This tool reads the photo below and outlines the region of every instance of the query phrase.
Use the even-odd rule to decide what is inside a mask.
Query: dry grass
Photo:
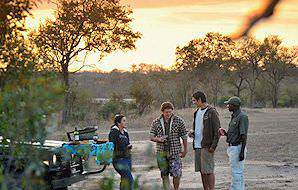
[[[246,162],[246,169],[245,173],[247,181],[247,189],[251,190],[255,189],[264,190],[275,190],[279,189],[286,190],[296,190],[298,185],[298,130],[297,126],[298,120],[298,109],[250,109],[244,108],[249,117],[250,123],[248,141],[248,156]],[[160,112],[156,111],[139,118],[128,118],[129,122],[129,131],[133,146],[133,175],[141,175],[141,181],[150,187],[153,184],[161,184],[160,175],[156,165],[156,161],[154,155],[150,153],[155,150],[150,147],[153,144],[148,141],[148,133],[152,120],[159,116]],[[221,138],[215,155],[216,167],[216,188],[221,190],[228,189],[230,181],[230,174],[226,152],[227,146],[225,142],[225,138]],[[189,189],[202,189],[202,187],[199,174],[193,172],[193,156],[191,143],[189,143],[189,152],[187,156],[183,161],[184,166],[183,170],[184,174],[181,182],[183,190]],[[189,130],[192,126],[193,115],[194,109],[175,110],[176,114],[184,118]],[[97,182],[103,175],[98,176],[92,176],[85,182],[80,183],[72,187],[71,190],[86,189],[92,189],[91,184]],[[226,128],[230,119],[230,113],[226,110],[221,108],[217,108],[220,115],[221,125]],[[109,132],[109,126],[107,122],[106,127],[102,127],[103,137]],[[105,174],[115,173],[112,167],[109,167]],[[117,180],[119,178],[116,173]]]

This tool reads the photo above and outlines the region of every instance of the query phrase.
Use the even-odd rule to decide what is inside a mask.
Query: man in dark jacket
[[[214,154],[220,137],[218,131],[220,127],[220,121],[216,109],[207,104],[206,100],[206,96],[203,92],[197,91],[199,92],[194,93],[192,99],[193,103],[198,107],[194,114],[193,129],[189,135],[189,136],[193,138],[193,146],[195,153],[195,172],[200,172],[203,184],[204,190],[215,190],[214,159]]]

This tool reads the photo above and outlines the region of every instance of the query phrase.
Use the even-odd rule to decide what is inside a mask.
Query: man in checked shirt
[[[154,120],[151,127],[150,134],[150,141],[156,142],[157,156],[157,163],[159,168],[161,172],[161,176],[163,183],[163,190],[170,190],[170,183],[169,174],[173,177],[173,181],[174,189],[177,190],[179,189],[180,179],[182,175],[182,163],[181,158],[185,157],[187,153],[187,133],[185,123],[183,119],[173,114],[174,107],[172,103],[168,102],[164,102],[161,106],[162,115]],[[184,140],[183,141],[183,151],[181,144],[180,139]]]

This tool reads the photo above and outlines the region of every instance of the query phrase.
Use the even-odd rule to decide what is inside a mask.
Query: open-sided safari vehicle
[[[42,160],[46,170],[44,177],[49,186],[53,190],[65,190],[72,184],[86,179],[86,176],[103,172],[108,165],[112,162],[112,156],[114,148],[114,145],[106,139],[97,139],[96,132],[97,129],[92,127],[92,128],[89,127],[82,130],[67,132],[67,135],[69,142],[46,140],[42,148],[36,144],[36,147],[39,147],[40,151],[43,151],[43,156]],[[74,134],[79,135],[79,140],[74,141]],[[5,151],[2,151],[0,155],[5,157]]]

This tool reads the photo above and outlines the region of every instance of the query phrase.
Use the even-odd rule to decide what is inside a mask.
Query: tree
[[[247,74],[245,78],[245,81],[247,85],[250,92],[250,107],[254,107],[255,105],[255,94],[257,83],[263,70],[263,65],[262,61],[263,57],[261,50],[261,42],[252,37],[246,37],[239,41],[239,42],[236,47],[236,51],[239,52],[240,58],[243,62],[243,66],[241,70],[245,73]]]
[[[20,31],[24,31],[25,29],[24,24],[25,26],[25,18],[29,15],[31,10],[35,4],[31,1],[27,0],[3,0],[1,1],[0,2],[0,44],[1,46],[6,43],[9,38],[10,40],[12,36],[16,36],[19,35]]]
[[[230,38],[222,35],[218,33],[207,33],[205,37],[200,39],[191,40],[185,47],[176,47],[176,61],[175,68],[178,70],[182,70],[195,71],[197,76],[205,90],[211,97],[213,104],[217,103],[218,96],[222,88],[224,62],[230,59],[231,55],[232,48],[234,43]]]
[[[152,92],[151,86],[150,86],[148,81],[145,79],[137,76],[133,76],[133,83],[130,90],[130,95],[135,99],[137,107],[138,113],[140,115],[141,115],[151,106],[154,99]]]
[[[165,99],[169,100],[173,102],[175,101],[175,90],[174,85],[171,85],[171,82],[174,82],[176,75],[172,75],[171,71],[169,71],[161,66],[152,64],[141,63],[141,64],[136,65],[132,65],[131,70],[132,71],[131,75],[131,80],[134,81],[137,79],[140,80],[146,80],[149,85],[150,82],[150,87],[155,90],[154,91],[155,102],[158,103],[165,101]]]
[[[69,67],[73,64],[78,62],[79,56],[86,57],[88,52],[95,51],[100,54],[100,59],[112,52],[119,49],[125,51],[134,49],[136,40],[140,38],[140,33],[134,32],[130,26],[132,20],[130,17],[132,10],[121,5],[119,0],[63,0],[58,1],[56,19],[54,20],[49,20],[43,25],[41,25],[37,32],[32,34],[32,38],[39,49],[39,53],[43,55],[42,60],[48,62],[58,67],[61,74],[68,93],[70,90],[69,74],[74,73],[69,71]],[[63,122],[66,123],[68,119],[69,103],[69,98],[67,94],[65,97],[65,106],[63,114]],[[84,58],[82,61],[82,67],[77,70],[77,71],[86,65]]]
[[[189,71],[181,71],[173,73],[172,74],[172,79],[175,83],[176,85],[171,86],[174,88],[176,97],[175,101],[177,102],[177,107],[180,108],[186,108],[191,106],[191,97],[197,81],[195,77],[193,72]]]
[[[236,45],[233,49],[231,57],[231,59],[227,60],[224,65],[225,75],[226,81],[227,83],[232,85],[236,90],[235,96],[241,97],[241,93],[246,87],[245,81],[247,77],[247,71],[246,66],[247,66],[244,60],[242,59],[241,58],[241,54],[240,56],[239,51],[236,50],[237,42]]]
[[[22,35],[22,31],[26,31],[25,24],[25,18],[30,15],[30,11],[34,5],[31,1],[25,0],[4,0],[0,2],[0,89],[4,86],[6,82],[12,79],[13,80],[18,74],[26,72],[33,69],[36,65],[32,63],[33,54],[25,40],[24,36]]]
[[[45,189],[46,184],[43,178],[44,167],[41,160],[44,153],[40,151],[40,147],[34,146],[31,143],[39,142],[43,146],[47,133],[47,129],[52,121],[54,114],[59,111],[59,100],[63,98],[63,89],[61,85],[57,80],[55,73],[50,73],[40,72],[38,63],[35,55],[22,34],[26,29],[24,26],[24,20],[29,14],[34,4],[28,0],[4,0],[0,2],[0,87],[0,127],[1,141],[0,150],[1,154],[0,161],[0,189]]]
[[[1,141],[0,152],[4,153],[0,158],[0,189],[46,189],[46,183],[43,179],[44,171],[44,165],[42,165],[42,160],[44,153],[42,147],[46,139],[47,133],[47,128],[56,122],[55,114],[60,110],[61,98],[63,101],[63,92],[64,90],[54,74],[47,74],[43,75],[31,74],[26,73],[26,75],[22,74],[14,80],[6,83],[0,92],[0,127]],[[39,147],[29,143],[40,143]]]
[[[272,104],[273,107],[276,108],[278,104],[280,86],[281,82],[285,77],[289,75],[289,69],[295,67],[294,62],[296,56],[294,50],[289,48],[284,47],[281,45],[282,41],[282,40],[277,37],[279,36],[270,36],[266,38],[265,38],[263,43],[262,46],[262,50],[264,54],[264,70],[265,70],[264,74],[262,78],[265,80],[269,87],[270,92],[270,96]]]

